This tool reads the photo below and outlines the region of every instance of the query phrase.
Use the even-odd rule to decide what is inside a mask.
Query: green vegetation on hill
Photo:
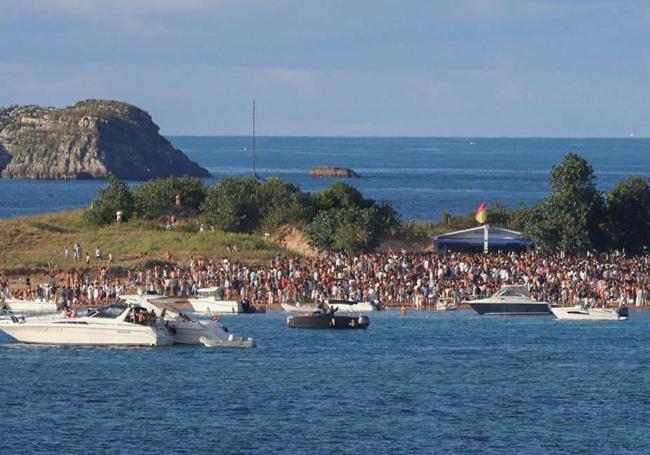
[[[80,242],[84,258],[87,252],[91,257],[90,267],[96,267],[94,253],[97,246],[102,250],[104,260],[100,265],[106,265],[106,258],[109,250],[114,258],[113,267],[135,268],[151,260],[166,261],[167,251],[171,252],[173,261],[184,260],[193,255],[210,256],[216,258],[227,257],[252,262],[265,262],[279,255],[286,254],[286,250],[256,235],[229,233],[214,231],[199,232],[197,227],[191,221],[178,223],[174,230],[166,230],[156,221],[133,219],[129,222],[93,227],[85,221],[83,211],[77,210],[4,220],[0,221],[0,246],[3,252],[0,256],[0,270],[8,271],[61,269],[69,267],[86,267],[84,261],[75,264],[72,259],[72,248],[75,242]],[[65,261],[64,250],[67,246],[71,257]],[[236,254],[229,252],[228,247],[238,246]]]
[[[307,232],[311,245],[321,251],[342,251],[353,254],[372,249],[378,245],[380,237],[399,224],[397,215],[389,205],[379,205],[369,199],[365,199],[357,189],[345,183],[337,182],[325,190],[311,195],[301,192],[298,187],[275,178],[262,182],[252,178],[225,178],[208,189],[199,179],[183,177],[152,180],[130,191],[126,186],[115,179],[109,179],[107,187],[100,192],[99,197],[85,213],[84,218],[91,224],[99,226],[115,222],[117,210],[121,210],[128,219],[132,213],[139,219],[148,220],[164,217],[189,218],[224,232],[263,234],[287,224],[302,226],[311,225]]]

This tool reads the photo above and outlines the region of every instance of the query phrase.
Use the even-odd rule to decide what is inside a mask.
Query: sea
[[[559,322],[549,316],[493,317],[477,315],[470,310],[450,312],[410,312],[405,317],[391,310],[370,315],[369,329],[344,331],[288,329],[285,314],[275,310],[263,314],[224,316],[221,321],[235,333],[256,337],[257,348],[246,350],[175,346],[152,348],[49,347],[18,344],[0,333],[0,454],[56,453],[321,454],[647,454],[650,446],[650,311],[633,311],[628,322]]]
[[[274,176],[298,185],[306,192],[320,191],[330,185],[335,179],[309,177],[309,167],[326,165],[350,167],[360,174],[361,178],[345,180],[358,188],[365,197],[392,204],[404,220],[439,221],[444,212],[467,215],[483,201],[498,201],[513,209],[522,202],[530,206],[549,195],[548,177],[551,167],[560,163],[567,152],[579,153],[594,167],[596,185],[602,192],[611,189],[617,181],[634,176],[648,176],[650,172],[650,139],[632,138],[613,139],[489,138],[357,138],[335,137],[258,137],[255,158],[256,171],[263,179]],[[40,181],[0,179],[0,218],[12,217],[88,206],[106,182],[100,181]],[[253,168],[252,142],[250,137],[204,137],[170,136],[172,144],[211,172],[214,177],[206,180],[211,186],[216,180],[229,176],[251,176]]]
[[[378,454],[563,454],[568,453],[645,454],[650,446],[650,312],[632,311],[629,321],[592,323],[558,322],[549,317],[486,317],[464,310],[452,312],[411,312],[404,317],[394,310],[370,315],[369,330],[331,331],[287,329],[285,313],[277,312],[222,317],[232,332],[256,338],[257,348],[249,350],[190,347],[130,348],[50,347],[19,344],[0,332],[0,454],[75,453]],[[580,153],[593,165],[599,190],[608,191],[619,179],[650,174],[650,139],[339,138],[298,138],[258,137],[256,167],[262,177],[277,176],[311,192],[322,190],[334,180],[308,177],[309,167],[324,164],[352,167],[363,176],[349,181],[370,198],[391,203],[405,219],[437,220],[444,211],[467,214],[483,200],[500,201],[510,207],[534,203],[548,194],[548,171],[568,152]],[[0,218],[87,206],[105,183],[98,181],[46,181],[0,180]],[[229,175],[246,176],[253,171],[249,137],[187,137],[173,136],[171,142],[213,173],[209,183]]]

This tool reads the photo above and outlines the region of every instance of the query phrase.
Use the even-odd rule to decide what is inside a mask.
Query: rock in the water
[[[182,175],[205,177],[210,175],[208,171],[189,159],[183,152],[174,148],[169,141],[159,134],[159,128],[145,111],[126,103],[107,100],[87,100],[63,109],[35,106],[14,106],[0,110],[0,177],[9,178],[44,179],[66,179],[105,178],[111,175],[128,180],[142,180]]]
[[[309,172],[310,176],[323,177],[344,177],[348,178],[357,177],[361,176],[353,170],[349,168],[344,167],[322,166],[317,166],[311,168]]]

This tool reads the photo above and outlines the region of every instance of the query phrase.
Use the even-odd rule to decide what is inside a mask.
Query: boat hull
[[[3,304],[10,310],[17,313],[31,313],[44,314],[57,312],[57,307],[56,302],[44,300],[28,300],[10,299],[6,299]]]
[[[174,344],[172,338],[151,327],[133,325],[133,327],[84,327],[83,322],[78,323],[67,323],[56,326],[52,324],[11,323],[0,324],[0,330],[20,342],[36,344],[67,345],[112,345],[135,346],[161,346]]]
[[[289,328],[322,329],[366,329],[369,325],[369,319],[365,316],[342,316],[320,315],[298,315],[288,317],[287,324]]]
[[[551,313],[548,303],[544,302],[520,303],[491,303],[475,301],[476,302],[469,301],[467,302],[472,309],[481,315],[547,315]]]
[[[340,312],[345,312],[349,313],[370,312],[380,311],[385,308],[378,304],[371,302],[352,302],[328,301],[327,303],[331,308],[336,310]]]
[[[241,302],[224,300],[224,301],[207,299],[189,299],[190,304],[196,313],[211,314],[238,314],[244,312]]]
[[[551,309],[554,316],[559,320],[584,321],[598,321],[621,320],[627,320],[627,312],[621,313],[615,309],[595,308],[582,308],[578,306],[572,307],[554,307]]]
[[[282,303],[281,306],[284,311],[290,313],[299,313],[312,312],[317,310],[314,306],[302,305],[295,305],[284,303]]]

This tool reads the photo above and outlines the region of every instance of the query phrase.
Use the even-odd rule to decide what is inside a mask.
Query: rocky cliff
[[[0,177],[9,178],[44,179],[66,179],[105,178],[110,175],[127,180],[145,180],[153,178],[186,175],[200,177],[210,176],[208,171],[189,159],[183,152],[174,148],[169,141],[159,134],[159,128],[145,111],[126,103],[104,100],[87,100],[63,109],[35,106],[15,106],[0,109]]]

